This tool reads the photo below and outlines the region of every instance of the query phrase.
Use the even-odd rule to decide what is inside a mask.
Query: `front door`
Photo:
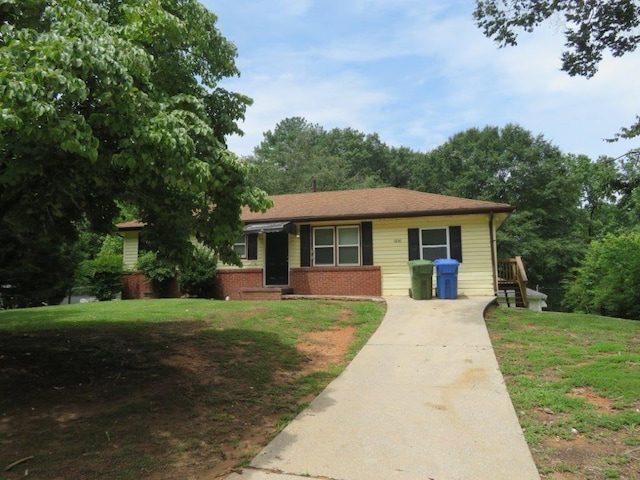
[[[288,256],[289,250],[288,246],[289,240],[289,236],[287,232],[276,232],[272,233],[266,233],[265,274],[265,286],[285,286],[289,284],[289,269]]]

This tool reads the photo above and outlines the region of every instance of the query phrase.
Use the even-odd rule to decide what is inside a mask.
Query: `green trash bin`
[[[432,280],[433,270],[433,263],[428,260],[414,260],[409,262],[411,277],[411,283],[412,299],[419,300],[431,299],[433,294]]]

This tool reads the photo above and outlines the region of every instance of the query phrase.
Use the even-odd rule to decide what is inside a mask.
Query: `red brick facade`
[[[290,286],[293,290],[293,294],[304,295],[374,296],[382,296],[381,270],[378,266],[356,266],[354,267],[318,267],[296,268],[290,270]],[[228,297],[235,300],[243,298],[242,289],[263,288],[263,270],[259,268],[248,268],[235,270],[217,270],[215,298],[222,299]]]
[[[294,294],[305,295],[375,296],[382,296],[381,269],[376,266],[359,266],[354,267],[311,267],[290,269],[290,285]],[[234,300],[239,300],[243,298],[242,289],[261,289],[263,285],[263,270],[259,268],[245,268],[247,269],[218,270],[216,278],[216,285],[213,298],[222,299],[228,297]],[[149,298],[153,297],[153,292],[143,273],[128,273],[125,277],[123,282],[122,299],[130,299]],[[180,297],[176,282],[173,283],[169,297]]]
[[[126,273],[123,280],[122,295],[122,300],[131,299],[154,298],[154,293],[150,284],[143,273],[137,272]],[[167,286],[161,296],[169,298],[175,298],[180,297],[180,293],[177,280],[173,279]]]
[[[247,269],[217,270],[216,277],[214,298],[223,299],[228,296],[230,299],[237,300],[241,299],[241,288],[259,288],[263,287],[263,270],[260,268],[245,268]]]
[[[134,299],[149,298],[153,296],[151,286],[147,281],[145,275],[142,273],[127,273],[124,277],[123,282],[122,295],[122,299]]]
[[[290,285],[296,295],[330,295],[353,296],[382,296],[382,290],[381,271],[379,266],[355,266],[353,267],[311,267],[295,268],[290,271]]]

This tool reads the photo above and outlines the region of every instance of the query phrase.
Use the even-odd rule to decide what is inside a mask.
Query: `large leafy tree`
[[[544,0],[476,0],[475,20],[486,36],[493,39],[501,46],[516,46],[519,32],[531,32],[552,17],[562,20],[564,25],[565,50],[561,53],[562,70],[573,76],[577,75],[589,78],[597,74],[598,66],[607,51],[617,58],[635,50],[640,42],[640,2],[636,0],[618,0],[612,1],[592,0],[570,1]],[[632,138],[640,135],[640,116],[632,126],[623,128],[614,138]]]
[[[246,165],[226,149],[225,135],[240,132],[235,122],[243,117],[250,98],[218,87],[220,79],[240,74],[235,64],[236,48],[216,29],[216,16],[195,0],[0,0],[0,231],[16,245],[44,237],[56,242],[74,237],[79,223],[86,220],[93,230],[110,230],[120,202],[135,206],[142,220],[147,223],[147,237],[164,256],[179,258],[190,252],[192,235],[228,261],[237,260],[231,247],[240,229],[239,213],[243,204],[259,210],[267,205],[266,195],[248,185]],[[4,264],[11,252],[0,248],[0,264]]]

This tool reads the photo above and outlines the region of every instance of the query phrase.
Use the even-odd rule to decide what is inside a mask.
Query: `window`
[[[421,258],[424,260],[430,260],[432,261],[441,258],[449,258],[448,247],[448,229],[444,228],[439,228],[435,229],[425,229],[421,230]]]
[[[338,265],[358,265],[360,256],[359,253],[359,246],[360,242],[359,235],[359,228],[356,226],[347,226],[343,227],[337,227],[338,241]]]
[[[241,235],[236,241],[236,242],[233,247],[234,251],[237,253],[240,258],[247,258],[247,244],[246,237],[245,235]]]
[[[421,259],[430,260],[434,260],[440,258],[450,258],[462,263],[462,228],[459,226],[448,226],[450,227],[430,228],[422,228],[424,229],[412,228],[408,229],[408,254],[409,260],[417,260]]]
[[[314,265],[334,265],[335,262],[334,257],[335,257],[334,253],[335,249],[334,244],[334,227],[318,227],[314,229],[313,241],[314,239]]]
[[[316,266],[331,266],[335,265],[342,266],[360,264],[360,234],[358,226],[339,226],[337,227],[315,227],[313,230],[313,264]]]

